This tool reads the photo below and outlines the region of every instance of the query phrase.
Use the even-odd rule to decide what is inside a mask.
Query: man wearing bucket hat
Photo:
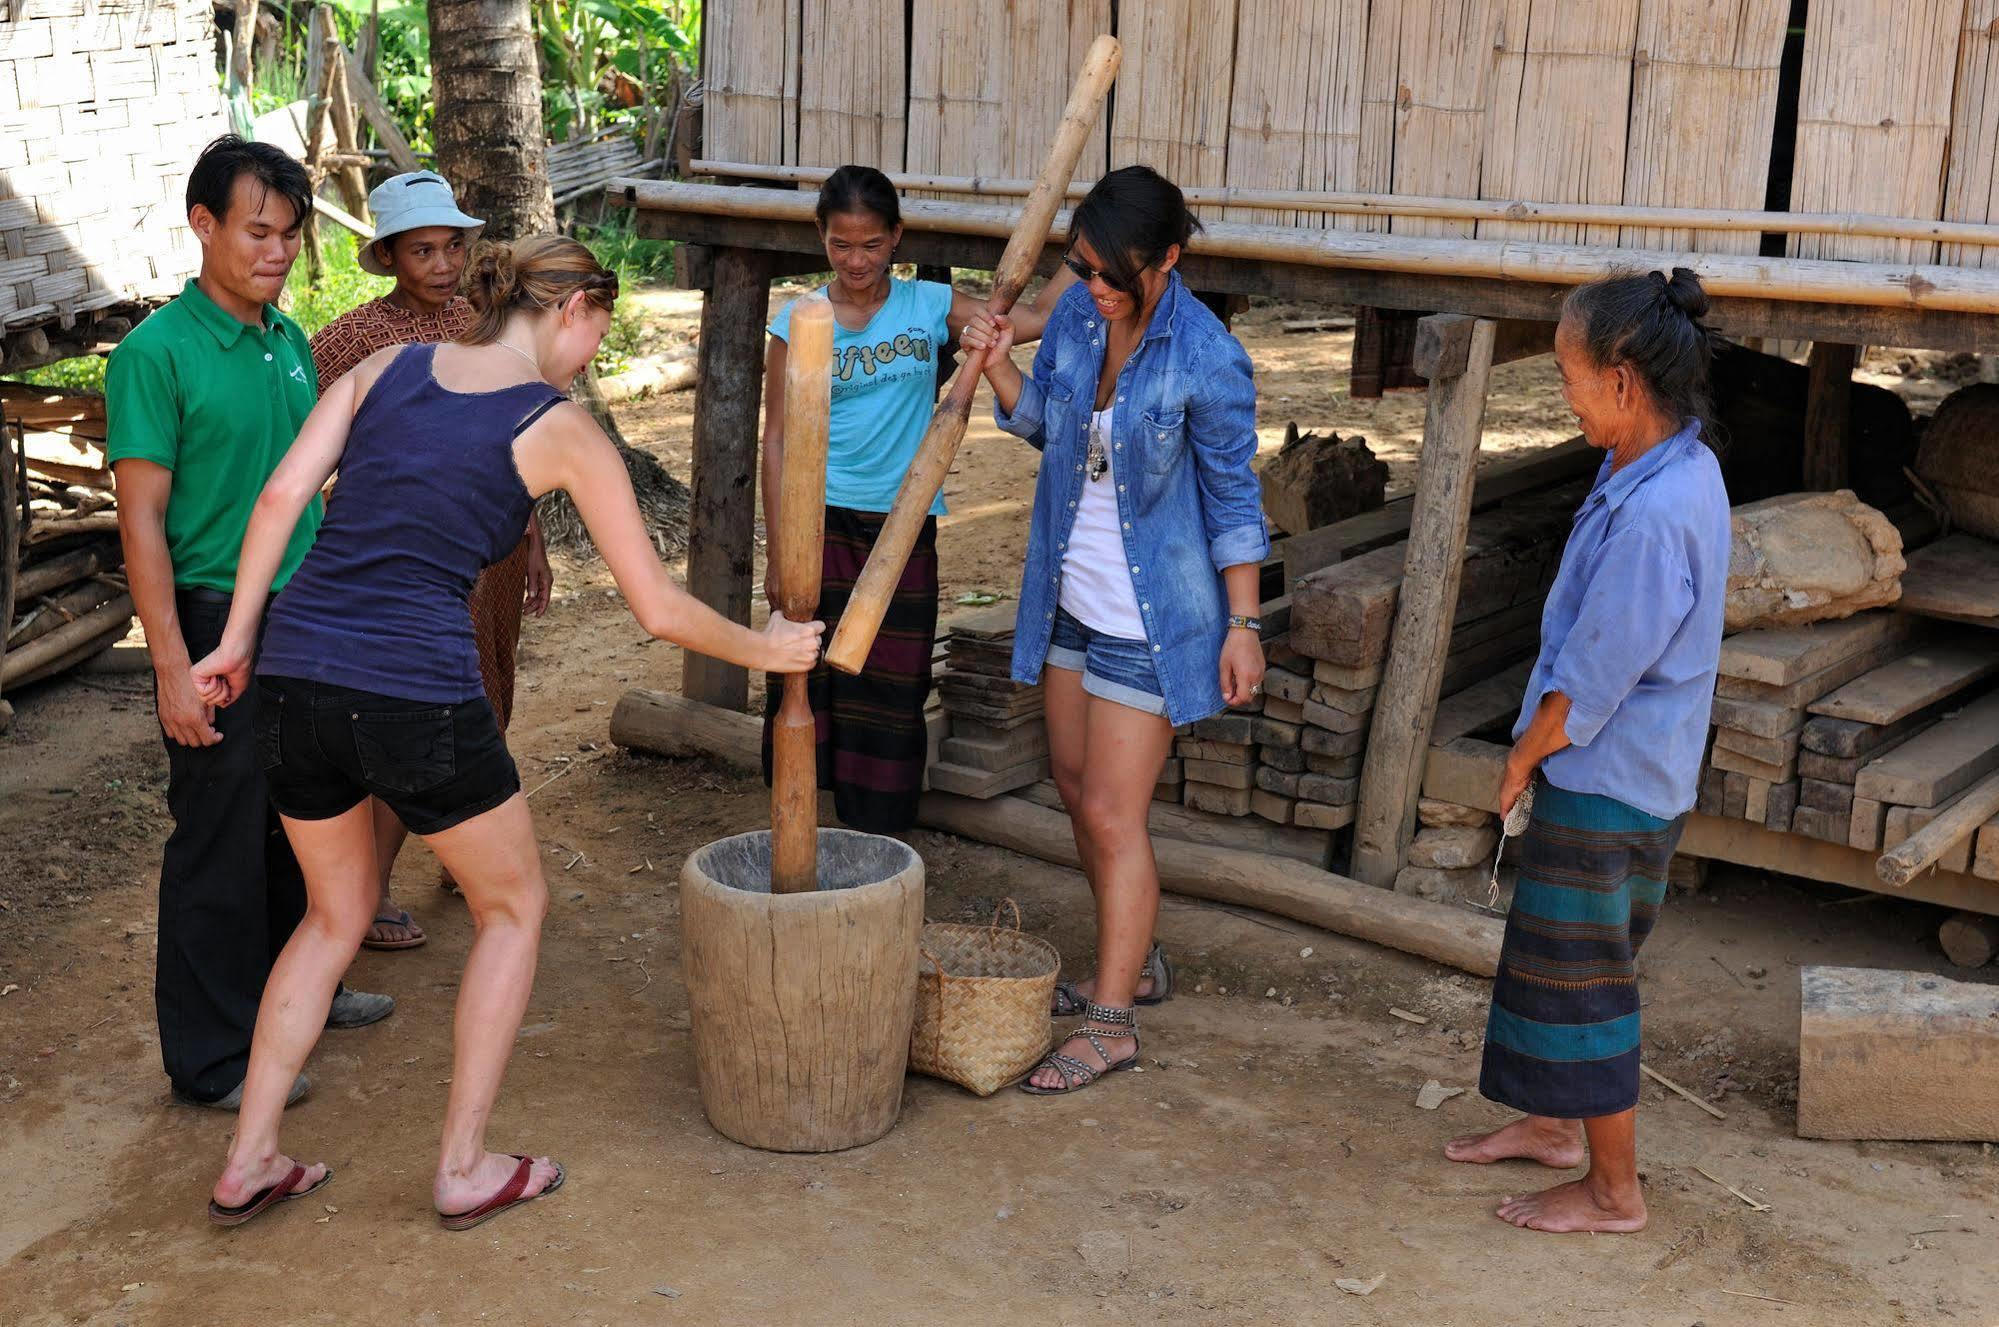
[[[460,210],[448,181],[434,171],[413,171],[392,177],[371,191],[368,204],[376,226],[375,240],[360,247],[357,258],[364,271],[394,278],[394,289],[336,318],[311,339],[321,393],[364,359],[390,346],[454,341],[472,324],[475,312],[458,287],[482,221]],[[526,537],[509,556],[488,567],[478,580],[470,602],[485,690],[503,731],[509,722],[514,688],[514,659],[524,607],[539,617],[548,607],[552,575],[538,522],[530,520]],[[408,911],[393,900],[389,881],[407,830],[391,811],[377,802],[374,815],[381,892],[375,920],[363,942],[370,949],[397,950],[418,947],[427,939]]]

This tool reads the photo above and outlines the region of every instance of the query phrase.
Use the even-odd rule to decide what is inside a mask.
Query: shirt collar
[[[1613,460],[1607,456],[1603,462],[1594,494],[1605,506],[1614,511],[1641,485],[1672,463],[1685,455],[1689,447],[1699,445],[1700,425],[1697,420],[1688,420],[1679,432],[1664,440],[1621,470],[1612,472],[1609,468]]]
[[[200,289],[197,279],[191,278],[186,283],[180,297],[185,303],[189,313],[213,335],[223,349],[230,349],[249,328],[224,310]],[[266,331],[272,321],[268,304],[263,311]]]

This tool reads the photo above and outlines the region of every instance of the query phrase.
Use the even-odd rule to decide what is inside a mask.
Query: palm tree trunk
[[[553,197],[546,170],[546,150],[537,45],[528,0],[432,0],[427,4],[435,105],[433,133],[440,171],[451,182],[462,209],[486,221],[485,235],[499,240],[555,230]]]

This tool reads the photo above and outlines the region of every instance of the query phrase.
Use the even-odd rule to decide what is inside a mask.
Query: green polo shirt
[[[138,324],[110,355],[106,378],[108,458],[151,461],[174,472],[164,524],[176,585],[232,592],[242,543],[255,501],[316,403],[315,376],[308,339],[294,320],[266,305],[264,327],[248,327],[221,309],[190,279],[181,294]],[[313,542],[323,515],[323,501],[316,496],[296,525],[271,589],[287,584]]]

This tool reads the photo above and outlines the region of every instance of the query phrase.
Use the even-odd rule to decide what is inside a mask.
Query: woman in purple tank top
[[[559,391],[593,358],[608,327],[618,280],[575,240],[549,235],[480,247],[469,277],[478,320],[461,344],[391,347],[364,360],[326,392],[260,497],[246,534],[231,615],[220,647],[192,668],[205,701],[227,706],[253,684],[260,688],[257,738],[272,797],[305,873],[309,909],[272,970],[261,1004],[235,1139],[209,1205],[210,1220],[231,1226],[326,1182],[326,1167],[294,1163],[277,1145],[286,1093],[322,1030],[337,984],[372,922],[378,890],[368,797],[376,797],[434,850],[464,891],[476,928],[457,999],[454,1064],[432,1201],[445,1227],[461,1230],[559,1187],[565,1174],[554,1160],[487,1151],[484,1133],[532,986],[547,890],[520,780],[483,690],[467,600],[479,571],[514,548],[539,495],[567,490],[639,622],[651,635],[755,670],[804,672],[816,661],[821,625],[773,617],[761,633],[731,622],[685,593],[656,558],[621,459],[592,418]],[[261,657],[252,658],[267,591],[299,514],[337,468],[341,487],[311,553],[270,608]]]

